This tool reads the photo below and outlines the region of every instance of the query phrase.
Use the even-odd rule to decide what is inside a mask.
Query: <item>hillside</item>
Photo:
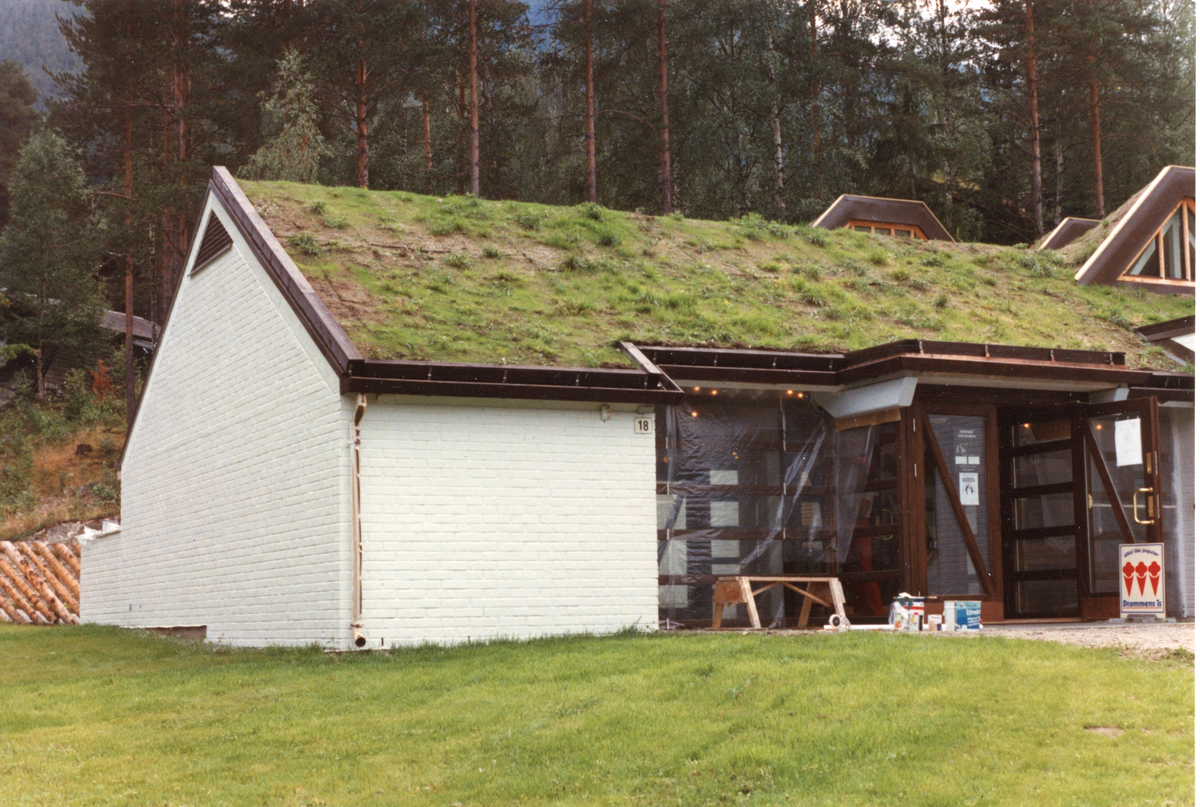
[[[34,87],[43,101],[56,95],[57,87],[46,71],[76,71],[80,66],[79,59],[70,49],[59,29],[56,15],[67,17],[81,13],[79,8],[66,0],[4,0],[0,5],[0,60],[14,60],[25,68]]]
[[[587,204],[569,208],[284,183],[239,182],[245,192],[364,355],[376,358],[587,366],[626,363],[613,343],[622,339],[652,344],[746,346],[815,352],[852,350],[905,338],[1124,351],[1131,365],[1170,370],[1179,367],[1131,332],[1133,327],[1192,314],[1195,301],[1109,287],[1078,287],[1058,256],[990,245],[911,241],[859,233],[777,225],[752,216],[727,223],[623,213]]]

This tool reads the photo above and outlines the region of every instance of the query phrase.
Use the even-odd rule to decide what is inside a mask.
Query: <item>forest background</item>
[[[539,0],[8,0],[0,6],[0,99],[0,222],[7,220],[6,185],[28,132],[51,126],[77,150],[96,206],[107,273],[134,278],[136,312],[161,322],[180,271],[211,165],[268,178],[300,167],[319,183],[563,204],[591,199],[607,207],[721,220],[753,214],[788,222],[810,222],[842,192],[922,199],[958,239],[1005,244],[1028,243],[1069,214],[1101,218],[1170,164],[1195,164],[1195,9],[1188,0]]]

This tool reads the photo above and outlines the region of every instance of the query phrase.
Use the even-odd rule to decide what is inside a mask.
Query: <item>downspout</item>
[[[362,629],[362,527],[361,504],[361,422],[367,407],[367,400],[365,394],[359,393],[353,419],[354,426],[352,504],[353,512],[353,552],[352,633],[354,647],[361,649],[366,646],[367,641]]]

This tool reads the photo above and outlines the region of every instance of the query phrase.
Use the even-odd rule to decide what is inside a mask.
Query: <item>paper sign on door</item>
[[[976,472],[959,474],[959,493],[960,503],[964,506],[979,506],[979,474]]]

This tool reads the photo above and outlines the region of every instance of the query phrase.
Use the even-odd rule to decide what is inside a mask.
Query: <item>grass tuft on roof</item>
[[[370,358],[597,367],[628,364],[614,343],[619,340],[672,345],[745,346],[813,352],[854,350],[905,338],[1122,351],[1133,366],[1177,370],[1177,366],[1133,333],[1132,327],[1189,315],[1195,301],[1112,287],[1075,285],[1072,268],[1057,256],[989,245],[918,241],[768,222],[756,216],[720,222],[622,212],[587,204],[569,207],[274,182],[239,181],[247,196],[362,353]]]

